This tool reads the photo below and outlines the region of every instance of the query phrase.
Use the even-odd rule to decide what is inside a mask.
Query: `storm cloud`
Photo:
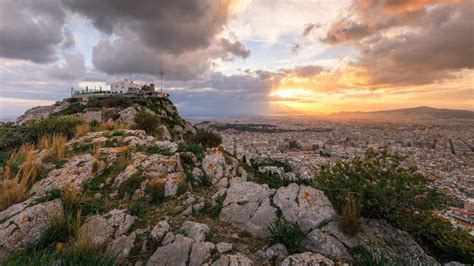
[[[148,0],[129,1],[125,0],[106,0],[102,1],[88,0],[63,0],[66,7],[73,12],[77,12],[92,20],[94,25],[103,32],[114,36],[114,40],[103,40],[93,49],[93,63],[96,68],[110,74],[137,73],[158,75],[160,65],[168,71],[166,78],[177,79],[192,79],[204,74],[211,68],[213,59],[229,59],[229,54],[246,59],[251,53],[238,41],[231,41],[219,37],[231,15],[230,5],[231,1],[195,0],[164,0],[160,1]]]
[[[14,1],[7,0],[0,2],[0,57],[27,60],[37,63],[48,63],[56,60],[56,47],[66,40],[65,46],[72,46],[70,32],[63,32],[63,27],[66,17],[66,13],[60,1],[52,0],[24,1],[25,0]]]

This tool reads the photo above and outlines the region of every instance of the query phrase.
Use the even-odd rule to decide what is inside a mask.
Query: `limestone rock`
[[[125,262],[125,260],[129,255],[131,251],[135,246],[137,238],[143,236],[148,230],[139,229],[139,230],[134,231],[128,235],[123,234],[113,239],[112,242],[108,243],[106,251],[110,254],[115,254],[117,262]]]
[[[308,252],[304,252],[304,253],[295,254],[288,257],[284,260],[283,261],[281,265],[283,266],[302,265],[325,265],[330,266],[334,265],[334,262],[324,256],[320,254]]]
[[[232,245],[233,244],[224,242],[220,242],[216,244],[217,251],[220,253],[224,253],[228,252],[232,250]]]
[[[235,182],[227,189],[227,193],[219,218],[221,221],[228,222],[234,226],[247,231],[258,237],[264,237],[268,236],[267,226],[277,219],[276,213],[277,209],[271,206],[270,199],[272,192],[267,185],[262,185],[251,182]]]
[[[40,106],[34,107],[28,110],[22,115],[17,118],[16,122],[19,124],[23,124],[29,122],[36,121],[47,118],[52,114],[59,112],[67,108],[70,104],[70,103],[66,101],[61,101],[63,102],[57,102],[53,105],[49,106]]]
[[[319,229],[315,229],[310,232],[307,236],[302,242],[302,243],[306,250],[323,254],[324,255],[337,260],[351,260],[351,256],[346,248],[340,241],[333,237],[324,233]]]
[[[205,240],[207,235],[210,231],[209,225],[189,221],[185,221],[187,222],[184,222],[180,229],[181,231],[185,232],[187,236],[197,242],[201,242]]]
[[[187,237],[177,236],[175,240],[171,243],[167,245],[159,247],[157,249],[149,259],[146,265],[187,265],[189,258],[189,253],[190,255],[193,240]]]
[[[252,261],[241,253],[237,253],[232,255],[228,254],[221,255],[219,259],[212,263],[212,266],[249,266],[254,265]]]
[[[111,241],[116,238],[127,233],[135,222],[137,217],[131,216],[123,210],[115,209],[104,215],[95,215],[87,219],[84,224],[80,227],[79,232],[90,237],[93,244],[99,246],[107,245]]]
[[[323,192],[307,186],[299,185],[293,183],[285,187],[280,187],[273,198],[274,204],[281,209],[284,218],[298,225],[303,232],[307,233],[313,229],[318,227],[322,222],[335,220],[337,217],[334,209],[329,199],[325,196]]]
[[[282,244],[280,242],[269,247],[267,247],[263,249],[256,252],[255,256],[261,259],[261,260],[268,261],[275,260],[280,261],[284,259],[288,254],[287,248]]]
[[[165,140],[163,141],[157,141],[155,144],[158,148],[169,151],[171,153],[175,153],[178,149],[178,144],[174,143],[176,142],[167,141],[169,140]]]
[[[362,218],[361,221],[360,230],[354,237],[350,237],[344,234],[340,229],[338,222],[332,222],[321,228],[321,231],[336,238],[346,246],[352,248],[361,245],[373,248],[382,251],[386,256],[394,258],[409,258],[422,264],[431,265],[437,265],[436,260],[429,256],[424,251],[408,233],[395,228],[388,224],[385,220],[367,219]]]
[[[71,158],[62,168],[53,170],[43,179],[35,183],[31,189],[29,194],[35,194],[40,195],[55,188],[63,189],[68,184],[72,185],[71,189],[80,190],[83,183],[89,181],[94,175],[93,173],[96,160],[91,154],[85,154]]]
[[[166,126],[164,125],[160,125],[159,127],[159,131],[161,134],[161,139],[165,141],[171,141],[172,139],[170,132]]]
[[[170,226],[166,220],[162,220],[155,225],[150,233],[150,237],[155,241],[159,243],[163,240],[164,236],[170,231]]]
[[[60,198],[52,201],[41,203],[21,209],[20,205],[14,205],[4,211],[0,212],[0,216],[3,218],[0,222],[0,261],[6,257],[10,253],[26,247],[38,241],[43,233],[47,230],[49,224],[53,219],[57,219],[63,217],[63,206]],[[16,210],[16,211],[9,210],[12,208]],[[4,214],[11,214],[8,216]]]
[[[118,121],[124,123],[131,124],[135,124],[134,120],[137,113],[137,110],[133,107],[129,107],[122,110],[118,113],[119,115]]]
[[[217,149],[210,149],[205,156],[202,163],[203,169],[205,173],[210,179],[213,185],[217,183],[220,179],[225,178],[231,178],[236,176],[239,165],[238,161],[234,158],[228,157],[227,161],[225,156],[222,152]]]
[[[189,257],[189,265],[202,265],[210,259],[212,250],[216,249],[215,248],[215,245],[213,243],[209,242],[201,242],[197,243],[192,243],[191,253]]]

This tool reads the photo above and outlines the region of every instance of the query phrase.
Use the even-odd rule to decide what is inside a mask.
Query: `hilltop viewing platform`
[[[90,90],[87,86],[85,90],[73,91],[71,98],[73,98],[86,102],[90,99],[100,99],[108,97],[112,97],[139,98],[165,98],[170,96],[162,91],[156,91],[154,83],[149,84],[141,85],[125,78],[124,80],[111,84],[111,90]]]

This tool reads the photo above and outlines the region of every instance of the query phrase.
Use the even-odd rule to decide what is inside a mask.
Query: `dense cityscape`
[[[425,175],[433,178],[433,186],[447,194],[449,208],[440,214],[451,220],[454,224],[468,228],[474,235],[474,136],[472,132],[474,126],[473,122],[431,123],[419,123],[353,122],[307,119],[303,118],[290,120],[282,117],[238,117],[209,122],[201,122],[199,126],[218,130],[223,138],[223,146],[225,150],[248,163],[271,164],[267,166],[260,166],[259,171],[268,172],[280,178],[290,180],[308,180],[313,178],[321,167],[335,162],[340,159],[344,160],[363,155],[369,147],[378,148],[388,146],[390,150],[398,152],[407,156],[405,163],[416,166]],[[275,166],[275,161],[290,165],[291,171],[280,165]]]

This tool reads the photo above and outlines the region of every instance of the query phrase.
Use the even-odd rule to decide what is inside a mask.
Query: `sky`
[[[239,115],[286,114],[320,115],[341,111],[369,111],[421,106],[474,110],[474,1],[448,0],[160,0],[0,0],[0,118],[19,116],[29,107],[51,104],[70,95],[70,89],[99,88],[107,89],[111,83],[130,77],[136,82],[159,84],[160,70],[164,71],[163,88],[170,96],[182,115],[189,117],[209,117]]]

